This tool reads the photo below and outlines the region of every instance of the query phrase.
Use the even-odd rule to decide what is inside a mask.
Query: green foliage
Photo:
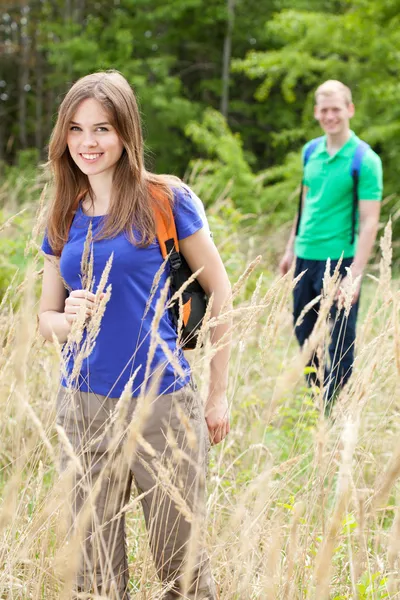
[[[191,172],[196,174],[195,183],[196,190],[207,206],[212,204],[218,198],[229,195],[235,206],[249,217],[262,217],[263,226],[270,228],[278,226],[292,219],[297,205],[297,190],[301,177],[301,162],[298,153],[288,153],[284,164],[255,173],[250,166],[251,156],[244,150],[242,141],[239,135],[233,133],[220,113],[209,108],[205,113],[201,122],[190,122],[186,129],[186,133],[207,157],[190,161]]]
[[[71,83],[80,77],[94,71],[113,68],[121,71],[135,88],[144,117],[149,166],[159,172],[170,172],[183,175],[193,146],[183,133],[188,122],[199,118],[206,107],[219,108],[221,102],[223,53],[228,15],[226,0],[205,3],[201,0],[172,0],[166,4],[161,0],[122,0],[110,3],[92,0],[71,3],[28,0],[22,14],[17,5],[9,8],[0,27],[0,44],[9,50],[6,59],[0,58],[3,75],[0,87],[0,114],[5,124],[5,136],[0,132],[0,158],[3,151],[8,161],[13,159],[26,142],[21,139],[21,121],[26,125],[28,146],[37,143],[36,131],[41,130],[43,145],[47,141],[58,104]],[[260,48],[265,38],[264,23],[279,2],[274,0],[267,9],[256,0],[237,0],[235,7],[235,25],[232,35],[232,56],[243,57],[249,48]],[[254,90],[243,77],[242,85],[231,86],[230,97],[236,128],[241,132],[248,130],[259,145],[265,143],[257,123],[258,106],[251,101]],[[21,45],[14,42],[18,36],[30,44],[31,56],[28,62]],[[21,92],[23,72],[21,67],[25,68],[29,88]],[[27,103],[26,116],[20,113],[21,93]]]
[[[37,184],[39,153],[36,149],[33,148],[18,152],[17,160],[15,165],[10,165],[3,161],[0,161],[0,180],[2,184],[0,191],[0,207],[5,204],[16,207],[32,200],[38,196],[39,188]]]
[[[260,208],[259,196],[262,190],[258,179],[252,172],[244,153],[242,142],[239,135],[231,132],[222,115],[215,110],[209,109],[205,111],[201,124],[193,122],[186,127],[186,133],[210,158],[193,161],[190,166],[201,174],[198,190],[203,200],[206,204],[212,203],[214,199],[224,195],[229,189],[229,194],[237,207],[246,212],[258,212]]]
[[[27,264],[27,259],[25,255],[25,250],[28,239],[32,229],[32,215],[27,212],[13,219],[9,227],[0,233],[0,301],[7,289],[11,285],[16,286],[23,281],[24,276]],[[6,215],[4,211],[0,211],[0,228],[11,217],[10,213]]]
[[[357,585],[358,596],[359,600],[382,600],[389,597],[387,586],[387,579],[379,572],[372,573],[366,572],[363,575],[360,581]]]

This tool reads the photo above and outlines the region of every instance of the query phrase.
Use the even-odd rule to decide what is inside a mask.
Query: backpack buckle
[[[171,266],[174,270],[177,270],[181,267],[182,263],[181,257],[179,253],[176,249],[175,246],[174,239],[172,238],[165,241],[165,245],[168,255],[168,259]]]
[[[174,249],[171,253],[169,257],[169,261],[171,266],[174,270],[178,270],[181,266],[182,263],[181,258],[179,253]]]

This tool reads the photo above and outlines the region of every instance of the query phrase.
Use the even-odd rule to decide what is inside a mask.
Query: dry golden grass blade
[[[0,233],[12,225],[13,221],[21,215],[25,213],[27,209],[25,208],[13,215],[2,224],[0,224]]]
[[[100,280],[93,313],[88,321],[86,314],[86,308],[83,304],[78,317],[74,322],[66,344],[63,350],[63,355],[65,364],[69,359],[72,353],[74,357],[74,366],[72,372],[68,378],[70,388],[75,387],[84,360],[89,357],[95,345],[97,337],[100,331],[101,323],[103,317],[112,292],[110,284],[104,293],[104,289],[107,283],[113,260],[113,254],[111,254],[105,266]],[[93,279],[89,279],[92,274],[93,267],[87,267],[87,273],[84,278],[89,289],[92,289],[94,284]],[[87,333],[85,340],[83,340],[85,330]]]
[[[304,502],[299,502],[294,507],[293,516],[289,535],[287,543],[287,569],[283,593],[285,598],[294,598],[296,593],[295,587],[296,583],[295,578],[295,574],[297,561],[300,550],[299,545],[299,529],[300,521],[305,511],[305,507]]]
[[[109,451],[111,455],[116,451],[123,438],[126,434],[129,424],[128,420],[129,418],[130,409],[132,402],[132,394],[133,384],[140,369],[139,365],[127,382],[121,395],[115,407],[114,413],[111,418],[109,427],[112,431],[112,437],[109,444]]]
[[[168,263],[168,258],[165,258],[160,267],[157,271],[154,277],[149,295],[148,299],[147,299],[144,313],[142,318],[145,319],[151,305],[154,297],[157,292],[160,283],[161,277],[165,270]]]
[[[161,347],[169,364],[171,364],[176,374],[185,379],[185,373],[182,367],[176,354],[171,351],[168,345],[161,337],[157,331],[156,338],[157,344]]]
[[[89,289],[92,283],[93,275],[93,249],[92,251],[93,244],[92,221],[90,221],[87,235],[85,241],[81,259],[81,273],[82,289],[90,290]]]
[[[48,198],[49,192],[49,187],[47,182],[44,186],[39,199],[35,220],[33,226],[32,234],[32,238],[29,244],[31,248],[35,240],[41,235],[45,229],[47,213]]]
[[[21,483],[22,475],[21,471],[17,471],[9,480],[2,494],[2,502],[0,514],[0,532],[12,522],[15,516],[17,504],[18,495]]]
[[[153,375],[151,371],[153,367],[153,363],[155,352],[157,345],[157,338],[159,325],[161,318],[164,313],[170,284],[170,280],[167,279],[158,299],[156,305],[155,313],[151,325],[151,337],[144,378],[144,384],[142,387],[141,396],[145,395],[145,387],[152,376]]]
[[[166,307],[168,309],[176,302],[174,301],[180,300],[182,299],[182,295],[183,293],[190,284],[197,279],[198,275],[203,271],[204,267],[202,267],[198,269],[198,270],[191,274],[191,275],[184,283],[172,296],[169,300]],[[178,330],[179,332],[180,328],[178,325]]]
[[[122,454],[127,465],[131,465],[132,460],[136,453],[141,437],[142,432],[149,417],[154,409],[154,403],[158,395],[159,379],[155,374],[150,381],[150,385],[147,386],[147,391],[140,394],[136,401],[136,406],[126,432],[126,436],[122,450]]]
[[[392,224],[390,218],[384,230],[384,234],[380,240],[380,244],[382,255],[379,267],[380,271],[380,275],[379,279],[380,285],[384,293],[384,296],[386,303],[390,301],[391,297],[390,291],[391,283],[391,268],[393,251],[392,250]]]
[[[139,455],[139,459],[143,467],[151,476],[161,490],[163,492],[174,502],[175,506],[179,512],[188,523],[192,523],[193,519],[193,514],[178,486],[174,480],[176,479],[174,467],[164,465],[162,461],[154,457],[151,464],[145,461]]]
[[[316,558],[315,575],[315,597],[321,600],[326,600],[329,596],[329,588],[332,560],[333,552],[337,537],[342,525],[342,521],[346,511],[351,494],[352,464],[358,433],[358,424],[351,421],[347,421],[343,430],[342,439],[343,446],[341,463],[339,468],[335,504],[328,525],[328,529]]]
[[[243,274],[239,278],[236,283],[232,287],[232,291],[231,300],[233,301],[237,296],[242,288],[253,272],[260,263],[262,259],[262,255],[259,255],[247,266]],[[227,307],[222,307],[222,313],[226,308]]]
[[[375,492],[371,502],[372,510],[375,510],[387,503],[388,496],[392,488],[400,475],[400,446],[397,446],[389,462],[389,464],[377,484]]]
[[[206,309],[198,335],[196,343],[195,351],[199,351],[204,344],[206,339],[206,335],[210,328],[210,323],[213,305],[214,299],[213,293],[208,299],[208,303]]]
[[[400,548],[400,511],[399,506],[395,506],[395,514],[389,537],[387,558],[390,574],[388,584],[388,589],[390,594],[394,595],[399,593],[400,589],[399,564]]]
[[[394,333],[393,337],[394,345],[394,352],[397,370],[399,377],[400,375],[400,323],[399,325],[400,317],[399,306],[398,302],[398,298],[396,294],[393,294],[393,325]]]

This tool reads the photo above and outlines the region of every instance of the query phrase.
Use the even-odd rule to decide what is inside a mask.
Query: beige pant
[[[84,392],[69,393],[62,387],[57,402],[57,421],[64,429],[81,466],[74,459],[72,452],[63,444],[61,450],[61,470],[65,471],[69,464],[76,471],[70,505],[72,512],[72,531],[81,535],[80,551],[82,555],[76,579],[77,591],[100,593],[116,600],[128,600],[128,568],[126,551],[124,507],[129,501],[132,475],[140,495],[153,556],[158,576],[167,585],[163,600],[184,599],[213,600],[217,598],[208,558],[203,546],[205,482],[208,436],[202,404],[197,394],[189,385],[174,393],[157,397],[151,405],[151,414],[147,418],[142,429],[142,438],[129,430],[129,423],[135,424],[136,397],[130,401],[126,418],[125,435],[116,435],[116,431],[122,431],[121,422],[115,423],[115,410],[118,400]],[[132,457],[127,450],[130,443],[135,444]]]

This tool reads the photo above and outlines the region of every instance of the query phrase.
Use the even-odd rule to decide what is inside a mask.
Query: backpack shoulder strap
[[[355,240],[356,228],[357,215],[359,199],[358,189],[359,179],[362,161],[365,152],[371,147],[365,142],[361,140],[358,144],[353,157],[350,170],[350,173],[353,180],[353,197],[352,216],[351,239],[351,244],[353,244]]]
[[[181,265],[181,261],[179,253],[179,244],[174,217],[171,205],[168,199],[156,186],[151,186],[151,192],[161,204],[162,208],[156,207],[154,212],[156,228],[156,236],[159,243],[162,255],[164,259],[168,257],[171,265],[174,269],[178,269]]]
[[[312,140],[311,140],[307,147],[306,147],[303,158],[303,166],[306,166],[312,154],[320,143],[324,138],[324,136],[321,136]]]
[[[360,141],[357,146],[353,158],[351,165],[351,176],[354,177],[355,173],[359,177],[363,157],[365,153],[370,147],[366,142]]]

